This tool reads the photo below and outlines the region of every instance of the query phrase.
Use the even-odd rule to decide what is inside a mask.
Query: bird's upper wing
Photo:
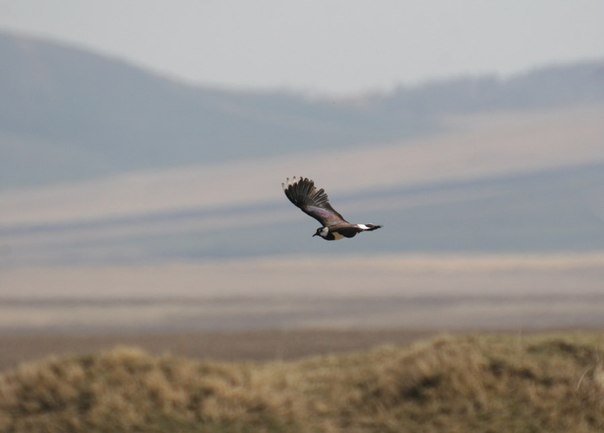
[[[291,180],[287,178],[286,182],[281,184],[285,194],[290,201],[304,212],[317,220],[324,226],[329,226],[347,221],[336,211],[332,207],[328,201],[328,197],[324,190],[316,188],[313,181],[307,178],[300,177],[300,178],[293,177]]]

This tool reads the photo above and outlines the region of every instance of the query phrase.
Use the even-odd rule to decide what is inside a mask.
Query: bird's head
[[[313,235],[313,237],[316,236],[320,236],[324,238],[328,236],[329,231],[328,227],[319,227]]]

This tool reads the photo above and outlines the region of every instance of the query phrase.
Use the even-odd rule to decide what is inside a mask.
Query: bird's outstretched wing
[[[298,178],[294,176],[291,180],[287,178],[286,182],[281,184],[285,194],[290,201],[304,212],[317,220],[324,226],[329,226],[340,223],[347,222],[329,203],[327,195],[323,189],[317,189],[312,180],[302,177]]]

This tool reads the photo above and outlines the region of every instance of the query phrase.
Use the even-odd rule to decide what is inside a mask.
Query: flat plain
[[[104,349],[121,344],[139,346],[156,353],[170,352],[188,356],[232,360],[287,359],[333,351],[361,350],[382,344],[405,344],[418,338],[441,333],[507,331],[515,334],[556,329],[602,329],[604,325],[604,256],[599,253],[580,254],[520,255],[393,255],[329,258],[304,256],[226,261],[205,264],[179,263],[157,265],[26,268],[3,272],[0,293],[0,368],[52,354],[79,353]]]

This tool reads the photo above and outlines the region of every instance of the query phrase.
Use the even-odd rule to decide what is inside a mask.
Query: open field
[[[0,431],[20,433],[172,431],[210,433],[280,432],[345,433],[446,432],[595,433],[604,429],[604,333],[604,254],[595,252],[579,254],[384,255],[362,256],[290,256],[194,263],[137,264],[4,269],[0,276]]]
[[[261,363],[237,363],[202,361],[170,355],[154,356],[135,348],[123,347],[98,353],[47,359],[23,365],[0,375],[0,430],[17,433],[94,432],[313,432],[320,433],[357,432],[504,432],[595,433],[604,430],[604,334],[600,332],[566,332],[539,335],[503,334],[445,337],[421,341],[405,347],[389,345],[362,352],[321,356],[295,361],[276,361]]]
[[[9,269],[0,273],[0,333],[29,333],[60,332],[94,334],[165,333],[283,329],[375,329],[392,328],[417,329],[432,331],[502,329],[517,330],[604,327],[604,256],[601,252],[584,254],[516,255],[431,255],[315,256],[273,257],[198,263],[174,263],[141,265],[50,267]]]

